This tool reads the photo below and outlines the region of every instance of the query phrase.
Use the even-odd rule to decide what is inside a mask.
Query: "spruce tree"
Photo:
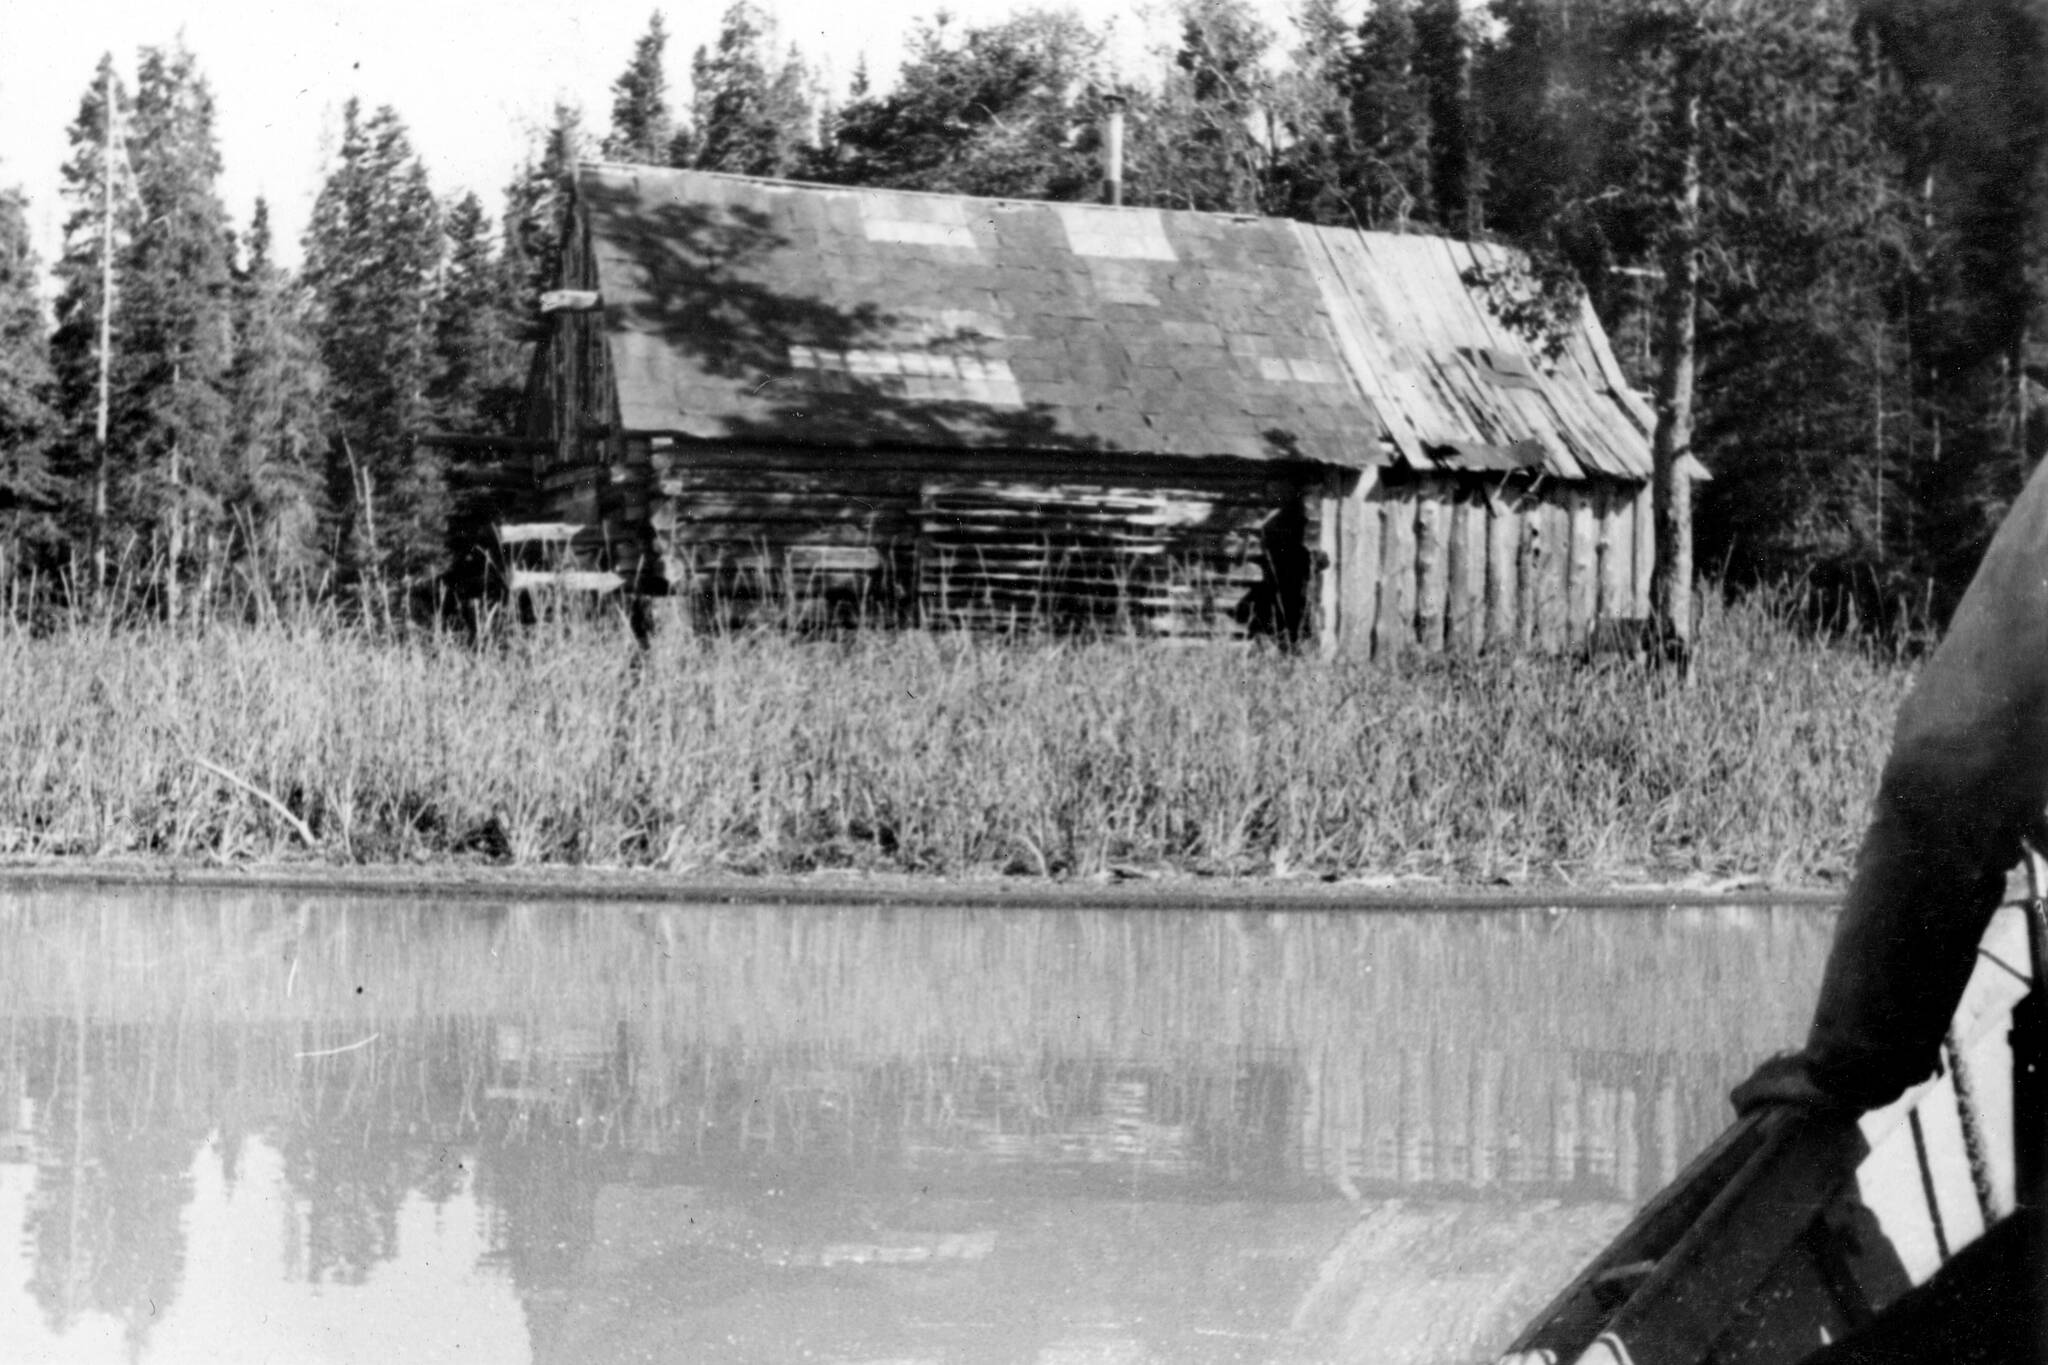
[[[1167,206],[1233,213],[1265,212],[1273,146],[1270,127],[1257,130],[1272,112],[1271,83],[1263,62],[1273,37],[1244,0],[1183,0],[1180,10],[1181,41],[1157,105],[1134,139],[1133,199]]]
[[[694,125],[687,146],[689,164],[697,168],[763,176],[788,176],[799,166],[811,141],[811,107],[806,69],[794,49],[779,63],[772,57],[773,25],[767,14],[750,0],[734,0],[723,15],[715,48],[699,48],[692,61]]]
[[[502,268],[492,248],[490,224],[480,201],[468,192],[445,213],[446,263],[433,306],[430,377],[426,400],[436,426],[444,431],[509,434],[520,396],[517,345],[507,333],[507,316],[502,307]]]
[[[1460,0],[1420,0],[1414,13],[1415,65],[1427,95],[1432,216],[1440,230],[1458,236],[1473,236],[1481,228],[1481,171],[1476,162],[1471,114],[1472,100],[1471,82],[1472,46]]]
[[[1611,65],[1601,61],[1585,21],[1573,23],[1566,7],[1553,0],[1496,0],[1491,9],[1496,30],[1475,56],[1473,119],[1480,157],[1487,169],[1487,228],[1511,239],[1524,240],[1544,233],[1575,185],[1590,182],[1603,138],[1590,123],[1595,83],[1614,74]]]
[[[1325,224],[1364,226],[1370,211],[1361,194],[1373,169],[1356,124],[1352,84],[1360,55],[1359,39],[1336,0],[1304,0],[1293,19],[1300,36],[1289,68],[1282,73],[1275,93],[1278,115],[1286,134],[1273,166],[1271,210],[1284,216]]]
[[[604,157],[612,160],[655,165],[664,164],[677,133],[668,101],[663,57],[668,37],[661,14],[657,11],[651,15],[646,33],[636,42],[631,61],[612,86],[613,100],[610,132],[601,145]]]
[[[1916,516],[1906,505],[1913,481],[1909,304],[1941,253],[1916,219],[1895,126],[1903,102],[1848,4],[1835,0],[1623,0],[1591,10],[1566,0],[1502,0],[1498,25],[1472,66],[1491,226],[1569,271],[1538,270],[1538,299],[1515,301],[1527,320],[1574,315],[1581,281],[1638,388],[1660,390],[1659,463],[1695,454],[1713,471],[1696,513],[1701,558],[1741,583],[1793,576],[1838,608],[1852,595],[1868,606],[1905,585]],[[1553,308],[1540,297],[1553,282],[1570,283]]]
[[[507,332],[515,342],[534,342],[543,335],[538,297],[558,282],[560,245],[565,228],[573,172],[584,151],[580,111],[571,103],[557,102],[549,127],[536,136],[537,146],[506,189],[500,293]]]
[[[1098,128],[1108,79],[1102,68],[1103,36],[1068,11],[1026,10],[995,24],[958,29],[944,19],[921,27],[893,90],[872,96],[857,79],[855,97],[837,113],[830,152],[810,173],[838,182],[973,194],[1068,200],[1093,197],[1099,188]]]
[[[51,349],[58,431],[53,457],[62,495],[61,511],[76,555],[71,570],[74,581],[90,592],[105,584],[113,560],[124,548],[115,523],[113,453],[100,432],[103,376],[111,408],[112,364],[127,351],[121,328],[105,287],[137,221],[134,183],[122,145],[130,115],[128,93],[108,53],[101,58],[67,134],[71,151],[62,169],[61,194],[68,207],[55,274],[59,282]]]
[[[133,530],[157,548],[166,609],[176,616],[188,561],[202,543],[226,530],[222,518],[230,419],[227,385],[232,358],[231,269],[226,214],[215,187],[222,167],[213,129],[213,98],[189,51],[145,48],[140,59],[130,153],[140,205],[136,225],[117,265],[121,288],[116,304],[125,349],[118,358],[114,443],[119,498]]]
[[[0,601],[4,601],[24,568],[42,566],[55,544],[57,479],[50,457],[56,430],[52,399],[53,378],[37,288],[38,264],[30,241],[24,196],[16,189],[0,190]]]
[[[259,572],[276,576],[310,578],[326,567],[322,530],[324,505],[324,374],[308,318],[308,302],[303,287],[274,262],[268,205],[259,197],[254,208],[234,292],[235,360],[229,377],[235,458],[227,500],[242,550]]]
[[[413,437],[424,423],[430,366],[429,316],[440,262],[441,234],[436,202],[401,117],[387,105],[365,116],[353,98],[346,106],[339,156],[317,196],[306,240],[304,276],[313,301],[313,329],[329,382],[331,425],[328,478],[344,572],[389,587],[422,587],[442,566],[445,532],[445,492],[438,460],[429,450],[415,451]]]
[[[1873,0],[1864,8],[1884,53],[1901,72],[1901,105],[1912,117],[1901,133],[1911,153],[1910,186],[1920,213],[1940,242],[1917,289],[1911,336],[1917,370],[1913,419],[1922,453],[1916,477],[1928,564],[1950,594],[1959,591],[1993,526],[2041,452],[2045,430],[2036,405],[2045,371],[2028,354],[2038,348],[2048,250],[2048,7],[2035,0]]]
[[[1354,197],[1363,226],[1376,229],[1400,229],[1415,221],[1432,222],[1434,206],[1429,149],[1431,129],[1426,84],[1417,67],[1417,38],[1410,0],[1377,0],[1361,21],[1346,80],[1351,125],[1358,142],[1361,167]]]

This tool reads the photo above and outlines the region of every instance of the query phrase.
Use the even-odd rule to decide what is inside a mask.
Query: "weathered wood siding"
[[[1031,480],[940,478],[922,484],[917,548],[919,613],[925,623],[998,629],[1014,621],[1112,622],[1153,634],[1209,638],[1242,635],[1251,621],[1247,598],[1265,580],[1263,530],[1292,491],[1260,480],[1194,484],[1079,485]]]
[[[552,458],[543,462],[543,469],[618,462],[624,454],[619,437],[616,390],[601,312],[562,312],[545,319],[546,339],[542,348],[544,374],[535,374],[532,383],[546,383],[549,425],[555,448]],[[570,216],[563,245],[561,289],[594,290],[598,283],[585,216],[579,213]]]
[[[644,550],[671,591],[691,596],[703,616],[723,622],[806,619],[819,613],[954,628],[1002,629],[1021,624],[1098,625],[1173,638],[1236,638],[1282,609],[1270,585],[1294,550],[1294,572],[1306,591],[1315,587],[1308,555],[1322,501],[1297,475],[1246,461],[1090,460],[1083,479],[1073,459],[1019,455],[700,447],[656,449],[638,466],[630,442],[627,461],[604,477],[596,499],[612,556]],[[1301,614],[1313,625],[1312,599]]]
[[[1327,653],[1386,658],[1408,651],[1564,653],[1589,647],[1597,623],[1648,617],[1650,499],[1647,487],[1608,479],[1575,483],[1492,474],[1293,470],[1247,462],[1099,461],[1024,455],[666,446],[640,438],[620,442],[615,460],[557,465],[541,475],[546,517],[589,527],[574,545],[580,564],[617,571],[630,584],[689,595],[710,620],[792,620],[826,612],[880,622],[997,630],[1018,624],[1097,625],[1168,638],[1237,638],[1299,618]]]
[[[856,474],[815,457],[767,453],[748,463],[708,463],[678,455],[660,459],[652,530],[671,590],[692,598],[706,615],[725,623],[791,615],[800,609],[846,612],[892,620],[900,617],[916,579],[916,546],[920,484],[916,470],[861,465]]]
[[[1648,615],[1650,502],[1648,486],[1607,479],[1573,483],[1489,474],[1414,475],[1392,470],[1372,470],[1345,480],[1328,494],[1323,515],[1337,530],[1324,538],[1334,583],[1324,587],[1322,630],[1326,652],[1390,657],[1408,650],[1564,652],[1586,648],[1600,621],[1642,619]]]

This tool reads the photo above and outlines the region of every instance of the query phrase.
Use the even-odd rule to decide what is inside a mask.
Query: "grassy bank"
[[[1114,642],[1008,642],[874,632],[826,642],[769,634],[708,638],[667,631],[644,656],[607,624],[555,624],[478,644],[455,634],[366,632],[310,610],[271,624],[127,629],[84,624],[37,637],[0,626],[0,853],[397,861],[465,857],[500,861],[783,871],[842,866],[953,874],[1089,875],[1116,868],[1222,874],[1420,874],[1467,882],[1743,875],[1794,883],[1839,874],[1850,856],[1906,671],[1800,637],[1764,607],[1717,609],[1703,625],[1700,677],[1690,689],[1624,666],[1492,661],[1370,665]]]

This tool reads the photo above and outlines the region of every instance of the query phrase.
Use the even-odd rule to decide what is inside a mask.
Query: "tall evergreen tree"
[[[427,403],[437,427],[450,431],[509,433],[520,393],[516,342],[508,333],[508,317],[501,306],[503,272],[492,245],[490,224],[482,205],[474,194],[465,194],[445,213],[446,263],[435,298],[431,326],[431,376],[427,389]]]
[[[1093,197],[1100,182],[1098,129],[1107,79],[1101,65],[1105,38],[1069,11],[1026,10],[994,24],[959,29],[944,18],[920,27],[894,89],[881,96],[858,92],[836,117],[831,145],[811,174],[840,182],[984,195],[1069,200]]]
[[[287,575],[312,575],[324,567],[324,373],[310,328],[305,290],[274,262],[268,204],[258,198],[247,235],[245,259],[235,282],[235,356],[230,378],[235,460],[228,492],[229,511],[244,548],[262,571]]]
[[[1357,38],[1336,0],[1304,0],[1292,19],[1300,37],[1288,69],[1281,74],[1276,94],[1280,120],[1286,133],[1273,168],[1272,212],[1310,222],[1349,225],[1359,220],[1356,191],[1365,169],[1349,96],[1351,69],[1357,55]]]
[[[175,615],[187,559],[201,539],[221,530],[230,416],[226,388],[232,358],[231,269],[226,215],[216,187],[221,167],[214,131],[212,95],[191,54],[181,48],[144,48],[140,59],[130,152],[140,205],[137,222],[117,267],[122,286],[117,304],[125,350],[118,356],[115,440],[118,498],[134,531],[158,545],[167,607]]]
[[[1911,522],[1897,516],[1909,430],[1902,416],[1910,386],[1903,335],[1907,285],[1926,246],[1905,190],[1902,161],[1885,137],[1895,93],[1844,13],[1782,5],[1756,12],[1772,26],[1733,35],[1702,81],[1699,421],[1694,442],[1717,475],[1704,489],[1698,518],[1703,546],[1737,580],[1797,576],[1836,597],[1903,592]],[[1733,112],[1747,106],[1772,108],[1770,128],[1730,137]]]
[[[613,100],[610,132],[602,143],[603,155],[609,159],[644,164],[663,164],[670,152],[677,132],[668,99],[664,57],[668,36],[659,10],[650,15],[647,31],[636,42],[631,61],[612,86]]]
[[[59,436],[53,459],[61,482],[65,520],[78,555],[72,571],[80,582],[94,587],[104,580],[111,558],[122,550],[114,523],[112,455],[101,433],[102,381],[111,397],[113,359],[126,352],[107,286],[137,221],[137,203],[122,141],[131,116],[127,89],[116,73],[111,53],[101,57],[67,134],[71,151],[62,169],[62,195],[68,206],[61,253],[54,269],[59,282],[51,347]]]
[[[1350,120],[1358,141],[1362,167],[1354,195],[1364,227],[1397,230],[1416,220],[1431,221],[1435,199],[1431,186],[1430,122],[1426,84],[1417,67],[1417,38],[1410,0],[1377,0],[1359,22],[1357,46],[1346,75]]]
[[[0,190],[0,598],[4,598],[23,567],[43,561],[54,544],[57,483],[50,456],[55,430],[55,413],[51,403],[53,383],[41,306],[37,296],[38,265],[29,237],[24,196],[16,189]]]
[[[1481,170],[1476,162],[1471,113],[1472,44],[1460,0],[1420,0],[1414,13],[1415,69],[1421,77],[1427,99],[1433,219],[1441,231],[1469,237],[1480,229]]]
[[[1486,174],[1487,229],[1517,240],[1527,240],[1552,230],[1574,187],[1594,181],[1593,165],[1604,140],[1588,119],[1594,107],[1592,86],[1614,70],[1600,58],[1588,18],[1556,0],[1495,0],[1490,9],[1495,31],[1475,55],[1472,120]]]
[[[1911,474],[1905,305],[1932,254],[1904,193],[1904,165],[1892,135],[1898,96],[1840,0],[1623,0],[1593,9],[1564,0],[1501,0],[1498,28],[1474,67],[1493,226],[1573,266],[1641,387],[1658,389],[1660,465],[1694,452],[1715,472],[1698,513],[1703,558],[1745,581],[1794,574],[1823,589],[1885,594],[1903,587],[1912,517],[1899,515]]]
[[[1271,82],[1263,64],[1273,36],[1243,0],[1184,0],[1179,10],[1181,40],[1159,100],[1133,144],[1137,154],[1130,179],[1134,199],[1166,206],[1253,214],[1265,210],[1274,138],[1261,126],[1272,114]]]
[[[1918,374],[1914,406],[1922,454],[1917,464],[1919,502],[1930,544],[1949,547],[1928,566],[1952,593],[1960,587],[1996,519],[2041,451],[2042,431],[2028,411],[2043,371],[2027,382],[2031,331],[2042,315],[2043,261],[2048,255],[2048,7],[2037,0],[1870,0],[1865,7],[1882,49],[1899,70],[1911,123],[1901,131],[1911,153],[1911,186],[1920,214],[1941,239],[1918,290],[1910,334]]]
[[[328,453],[330,495],[339,514],[338,538],[344,571],[378,578],[388,585],[421,585],[441,569],[445,535],[445,492],[440,467],[431,452],[414,450],[413,437],[427,415],[426,388],[430,375],[430,311],[440,263],[441,235],[436,201],[400,116],[387,105],[366,116],[353,98],[346,104],[340,153],[317,196],[307,236],[304,275],[313,300],[313,328],[329,381],[332,444]]]
[[[506,328],[515,341],[533,341],[541,335],[540,294],[556,285],[561,239],[565,228],[572,174],[584,151],[580,112],[572,103],[556,102],[550,125],[536,136],[536,148],[505,190],[501,296],[507,315]]]
[[[724,13],[715,47],[698,49],[692,63],[694,120],[687,161],[696,168],[766,176],[787,176],[797,168],[811,142],[812,113],[806,69],[794,49],[778,63],[773,56],[774,28],[768,14],[750,0],[735,0]]]

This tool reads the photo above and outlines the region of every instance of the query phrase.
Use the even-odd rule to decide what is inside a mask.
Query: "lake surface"
[[[553,1361],[1450,1362],[1487,1358],[1652,1191],[1727,1123],[1726,1089],[1761,1057],[1801,1037],[1832,920],[1809,909],[1281,912],[605,906],[124,890],[0,891],[0,1225],[0,1355],[11,1361]]]

